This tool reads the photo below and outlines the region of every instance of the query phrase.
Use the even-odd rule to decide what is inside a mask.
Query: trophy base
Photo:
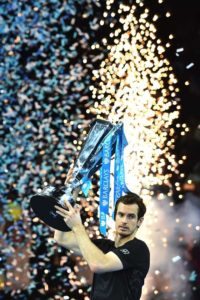
[[[30,203],[31,207],[36,215],[38,217],[46,224],[51,227],[60,231],[66,232],[71,230],[66,224],[64,221],[63,217],[56,213],[55,205],[62,207],[59,203],[57,199],[51,196],[45,195],[40,195],[38,194],[31,197]]]

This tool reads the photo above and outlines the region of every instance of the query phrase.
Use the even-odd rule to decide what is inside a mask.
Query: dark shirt
[[[106,239],[101,239],[93,240],[94,244],[105,253],[111,251],[117,255],[121,261],[123,265],[123,269],[118,271],[109,272],[98,274],[94,273],[92,289],[91,294],[91,300],[139,300],[141,295],[142,289],[146,275],[149,269],[150,254],[147,245],[141,240],[135,238],[122,246],[116,248],[113,241]]]

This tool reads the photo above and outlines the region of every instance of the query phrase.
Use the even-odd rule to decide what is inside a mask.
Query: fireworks
[[[129,7],[121,4],[118,11],[118,17],[120,21],[122,29],[116,29],[111,35],[113,38],[113,45],[107,45],[108,53],[107,58],[102,62],[99,70],[95,70],[93,80],[99,82],[90,87],[94,99],[97,99],[91,111],[99,117],[105,117],[112,122],[123,121],[125,125],[126,134],[129,142],[126,153],[128,163],[126,167],[128,184],[135,191],[139,193],[146,199],[150,196],[149,192],[152,186],[165,184],[169,186],[171,172],[177,172],[177,165],[176,158],[170,154],[176,140],[174,139],[175,131],[173,128],[175,120],[179,117],[180,106],[177,94],[179,90],[177,86],[177,81],[169,62],[165,57],[165,48],[156,36],[156,29],[153,22],[149,22],[149,10],[145,8],[138,18],[135,13],[136,6]],[[126,14],[125,17],[120,16]],[[185,130],[189,130],[186,126]]]

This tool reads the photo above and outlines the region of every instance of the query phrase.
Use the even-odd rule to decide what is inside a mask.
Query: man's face
[[[135,232],[135,231],[137,228],[141,223],[143,219],[138,220],[138,209],[139,209],[137,204],[133,204],[127,205],[120,202],[118,206],[118,207],[115,220],[115,225],[116,233],[122,236],[128,236]]]

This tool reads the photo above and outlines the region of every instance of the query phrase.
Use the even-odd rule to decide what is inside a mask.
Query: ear
[[[144,219],[142,216],[138,221],[137,224],[138,229],[141,225]]]

